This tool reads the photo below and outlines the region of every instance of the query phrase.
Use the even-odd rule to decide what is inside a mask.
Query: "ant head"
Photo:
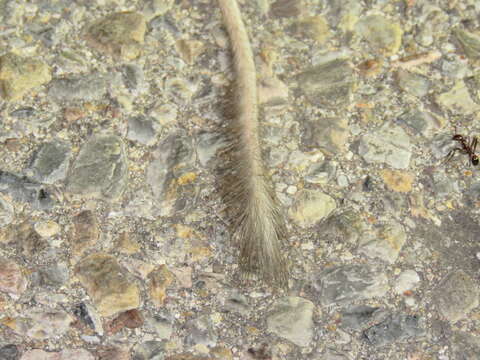
[[[479,159],[477,155],[473,155],[471,158],[472,165],[477,166],[479,163]]]

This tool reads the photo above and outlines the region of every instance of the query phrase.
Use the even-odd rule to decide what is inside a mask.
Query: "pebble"
[[[47,238],[52,237],[58,234],[61,229],[59,224],[51,220],[46,220],[48,221],[44,221],[35,223],[34,228],[37,234],[41,236],[43,238]]]
[[[43,287],[47,287],[58,288],[68,283],[70,276],[69,269],[66,263],[61,262],[59,263],[52,264],[41,268],[32,274],[32,283],[38,286]]]
[[[299,37],[303,39],[311,39],[320,44],[324,44],[331,36],[331,34],[328,23],[322,15],[318,15],[301,19],[293,25],[293,30],[295,34]]]
[[[146,324],[147,328],[154,332],[158,338],[158,339],[163,340],[169,340],[173,332],[173,320],[171,315],[165,315],[155,314],[154,316],[146,318]]]
[[[352,329],[358,331],[366,329],[370,324],[378,319],[383,319],[385,311],[378,307],[374,307],[362,305],[355,305],[345,308],[341,313],[341,327],[348,329]]]
[[[17,347],[13,344],[8,344],[1,347],[0,348],[0,359],[5,360],[15,360],[19,359],[19,351]]]
[[[89,248],[96,244],[99,239],[100,235],[100,230],[98,220],[95,215],[91,210],[84,210],[74,216],[72,220],[73,224],[73,230],[71,236],[70,235],[72,249],[74,255],[78,256],[82,254]]]
[[[51,80],[51,76],[50,69],[47,64],[38,59],[33,58],[23,57],[13,53],[6,53],[0,57],[0,96],[7,100],[11,101],[20,100],[26,93],[32,89],[47,83]]]
[[[54,202],[48,190],[40,184],[27,178],[18,176],[11,173],[5,172],[0,170],[0,192],[11,196],[15,201],[27,203],[35,209],[47,210],[53,207]]]
[[[16,244],[21,250],[23,255],[28,256],[32,256],[40,253],[45,250],[49,247],[47,240],[41,237],[35,230],[32,224],[26,221],[16,226],[15,231],[15,240]]]
[[[431,137],[438,133],[439,129],[443,125],[441,121],[428,112],[422,111],[416,109],[412,109],[407,111],[399,116],[397,120],[398,124],[404,124],[410,128],[414,134],[420,134],[426,137]]]
[[[205,167],[208,163],[214,157],[216,153],[221,147],[225,145],[225,141],[223,139],[220,134],[205,132],[201,132],[197,137],[196,151],[200,164]]]
[[[128,128],[127,137],[129,140],[136,141],[144,145],[151,145],[155,143],[156,137],[156,133],[154,127],[154,123],[152,118],[139,115],[128,119]]]
[[[384,224],[374,232],[365,233],[360,240],[359,245],[359,252],[362,253],[371,258],[378,258],[391,264],[395,263],[406,241],[407,236],[403,227],[400,223],[392,221],[390,223]]]
[[[341,242],[352,244],[357,244],[358,239],[360,238],[365,231],[365,224],[359,213],[351,209],[347,209],[326,218],[324,222],[320,225],[319,232],[325,240],[335,244]]]
[[[442,316],[443,316],[451,322],[454,323],[467,317],[468,313],[479,305],[479,301],[480,291],[478,286],[471,277],[461,270],[456,270],[445,277],[437,287],[432,298]]]
[[[311,120],[305,120],[302,125],[303,125],[301,141],[302,146],[308,150],[313,151],[321,149],[330,154],[337,154],[345,151],[349,133],[348,122],[347,118],[341,117],[343,118],[322,118]]]
[[[63,78],[55,79],[51,81],[48,93],[49,97],[59,102],[69,101],[73,102],[84,101],[99,101],[107,92],[107,79],[105,75],[97,73],[93,73],[85,75],[74,75]]]
[[[35,154],[28,170],[31,172],[31,178],[38,182],[48,184],[52,184],[58,181],[63,181],[66,177],[68,166],[71,156],[70,146],[62,141],[55,140],[55,141],[44,143]]]
[[[399,23],[396,22],[381,15],[370,15],[360,19],[355,26],[355,30],[358,34],[360,36],[366,40],[374,51],[385,56],[390,56],[396,54],[400,48],[402,40],[403,31]]]
[[[414,175],[408,172],[388,169],[383,169],[380,173],[384,181],[388,188],[394,191],[403,193],[412,191],[412,185],[415,179]]]
[[[187,335],[184,340],[185,344],[188,348],[191,348],[198,345],[202,345],[210,347],[216,346],[217,342],[217,336],[211,317],[207,315],[204,315],[188,321],[185,325],[185,328],[187,332]]]
[[[15,214],[13,205],[9,202],[1,195],[0,196],[0,227],[3,227],[8,225],[11,224],[14,219]]]
[[[430,82],[427,77],[422,75],[403,70],[399,70],[396,75],[397,84],[401,89],[410,94],[418,97],[422,97],[428,94],[430,87]]]
[[[300,88],[307,98],[312,104],[331,109],[336,109],[345,107],[350,101],[351,95],[356,82],[354,78],[353,70],[345,59],[335,59],[318,65],[299,74],[297,78]]]
[[[22,336],[27,336],[33,339],[43,340],[44,339],[54,339],[62,336],[66,334],[70,328],[70,324],[73,322],[73,318],[68,314],[61,310],[53,310],[33,309],[24,313],[23,317],[11,318],[5,318],[1,320],[4,325],[10,328],[18,334]]]
[[[111,335],[116,333],[120,331],[124,328],[135,329],[143,326],[144,320],[142,315],[138,309],[132,309],[119,314],[118,316],[109,322],[106,326],[106,330],[107,334]]]
[[[313,288],[317,293],[319,300],[324,307],[333,304],[344,304],[364,299],[368,299],[376,297],[381,297],[385,295],[389,289],[386,275],[383,273],[376,273],[369,265],[359,265],[354,264],[339,266],[324,270],[314,278],[312,284]]]
[[[297,17],[300,15],[302,8],[302,2],[299,0],[277,0],[271,4],[270,9],[270,14],[274,17],[280,18],[289,17]]]
[[[480,357],[480,341],[478,337],[469,332],[461,331],[454,331],[452,335],[449,336],[452,351],[453,359],[467,359],[478,360]]]
[[[82,147],[79,154],[75,160],[71,170],[67,179],[67,188],[70,192],[86,196],[101,197],[112,199],[119,197],[123,192],[127,184],[127,160],[125,150],[125,146],[121,138],[114,135],[93,135]]]
[[[258,85],[258,102],[264,106],[268,108],[268,112],[270,115],[275,114],[280,114],[285,111],[289,103],[288,98],[289,90],[287,85],[283,82],[277,78],[273,77],[266,77],[261,79]]]
[[[4,258],[0,257],[0,291],[8,293],[16,297],[20,296],[27,288],[27,280],[23,274],[21,268],[18,264],[11,260]]]
[[[101,315],[107,317],[126,310],[137,308],[140,303],[140,292],[138,287],[133,281],[130,276],[124,269],[120,267],[115,257],[107,254],[99,253],[94,253],[83,259],[76,265],[75,269],[76,275],[79,279],[82,285],[86,288],[87,292],[92,299],[96,308]]]
[[[66,349],[59,352],[47,352],[43,350],[38,349],[29,350],[24,353],[20,360],[73,360],[71,359],[80,360],[94,360],[95,358],[91,353],[86,350],[82,349]]]
[[[464,81],[457,81],[452,88],[448,91],[441,94],[437,96],[436,100],[438,104],[453,112],[464,115],[474,113],[480,110],[480,105],[474,102],[466,85]]]
[[[394,289],[397,294],[403,294],[407,291],[409,291],[413,290],[419,285],[420,279],[418,273],[413,270],[405,270],[398,276],[396,284],[394,285]]]
[[[142,14],[131,12],[121,12],[108,15],[92,24],[88,28],[86,36],[87,42],[91,47],[102,53],[125,60],[131,60],[140,56],[146,30],[146,21]]]
[[[164,304],[166,296],[166,290],[173,282],[175,278],[171,271],[167,267],[166,265],[160,265],[157,269],[153,270],[148,276],[148,290],[150,298],[154,304],[158,307],[162,307]]]
[[[271,309],[267,318],[267,327],[268,331],[272,332],[281,337],[291,341],[298,346],[305,347],[309,345],[313,339],[313,333],[314,329],[313,322],[313,316],[314,304],[309,300],[299,297],[286,297],[276,300]]]
[[[290,208],[289,215],[297,224],[303,228],[306,228],[312,226],[330,214],[336,207],[336,203],[334,199],[328,195],[320,191],[303,189],[297,193],[293,207]]]
[[[193,166],[195,158],[192,143],[193,142],[182,133],[168,135],[161,143],[155,152],[155,159],[148,165],[146,177],[147,183],[151,186],[159,211],[159,215],[166,216],[174,213],[176,203],[185,187],[180,185],[176,179]],[[185,207],[188,202],[186,199]]]
[[[142,343],[137,344],[134,348],[133,352],[133,356],[132,360],[165,360],[165,342],[163,341],[150,340]]]
[[[393,343],[393,342],[402,341],[412,338],[416,338],[424,334],[424,330],[419,317],[415,315],[399,314],[392,314],[386,319],[362,332],[365,340],[365,341],[374,346],[382,346]]]
[[[145,80],[145,76],[142,67],[134,64],[129,64],[121,66],[121,73],[124,86],[129,90],[129,92],[136,96],[140,95],[148,91],[149,89],[148,83]]]
[[[245,316],[251,311],[251,308],[248,301],[248,298],[242,294],[236,291],[233,291],[227,295],[223,300],[223,304],[225,311],[229,312],[238,313]]]
[[[454,35],[460,44],[466,56],[470,59],[475,60],[480,58],[480,37],[478,34],[470,32],[460,28],[458,28],[453,31]]]
[[[73,314],[86,325],[89,327],[101,336],[104,334],[103,324],[100,317],[94,308],[90,305],[83,302],[75,306],[73,310]]]
[[[361,157],[369,163],[384,163],[393,168],[400,169],[405,169],[409,167],[410,161],[412,154],[412,145],[409,137],[401,127],[387,123],[374,133],[368,133],[361,137],[358,152]]]

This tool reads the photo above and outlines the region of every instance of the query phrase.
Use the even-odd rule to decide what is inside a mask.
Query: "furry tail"
[[[285,227],[272,189],[264,173],[258,129],[258,118],[256,74],[252,51],[236,0],[218,0],[233,50],[234,64],[236,75],[236,81],[234,102],[234,115],[228,128],[229,145],[227,150],[233,170],[227,177],[224,193],[224,199],[232,217],[236,235],[240,245],[239,265],[244,274],[258,273],[266,282],[284,288],[288,286],[288,270],[286,261],[281,252],[281,243],[284,237]]]

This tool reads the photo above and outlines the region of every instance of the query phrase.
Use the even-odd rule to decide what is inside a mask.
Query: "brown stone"
[[[88,248],[92,246],[96,243],[99,238],[100,233],[98,221],[93,212],[89,210],[85,210],[78,214],[73,218],[74,227],[74,231],[73,235],[71,239],[73,251],[75,255],[80,255]]]
[[[149,294],[151,299],[156,306],[159,307],[163,306],[166,296],[166,291],[167,287],[171,285],[175,279],[174,276],[167,267],[166,265],[160,265],[157,269],[151,272],[148,277],[149,281]]]
[[[25,278],[22,273],[21,268],[16,263],[11,260],[3,258],[0,258],[0,291],[15,295],[17,296],[21,294],[26,290],[27,286],[27,282]]]
[[[124,312],[120,314],[113,320],[107,325],[107,332],[110,334],[114,334],[120,331],[125,327],[131,329],[140,327],[143,325],[144,321],[142,314],[136,309],[132,309]]]

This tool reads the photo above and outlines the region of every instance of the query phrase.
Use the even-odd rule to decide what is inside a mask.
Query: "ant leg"
[[[459,148],[455,148],[451,150],[450,150],[448,154],[447,154],[445,158],[442,162],[441,164],[442,164],[446,163],[452,159],[456,152],[457,151],[463,151],[463,149]]]
[[[472,139],[470,146],[470,148],[473,155],[475,153],[478,141],[477,137],[475,136],[473,136]]]

